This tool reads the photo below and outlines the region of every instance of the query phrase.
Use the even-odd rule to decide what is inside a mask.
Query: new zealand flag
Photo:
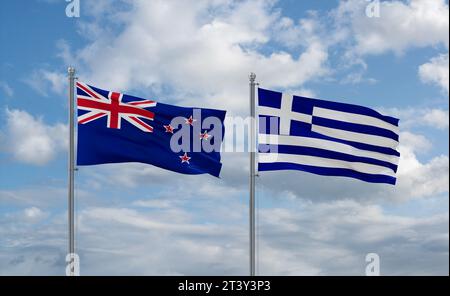
[[[147,99],[139,98],[117,92],[107,91],[93,87],[81,82],[77,82],[78,132],[77,159],[77,165],[82,166],[110,163],[137,162],[149,164],[165,169],[185,174],[202,174],[206,173],[219,177],[221,166],[220,150],[224,134],[224,127],[225,111],[195,108],[187,108],[164,104]]]

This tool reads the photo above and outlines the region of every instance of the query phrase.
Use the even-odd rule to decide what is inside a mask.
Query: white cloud
[[[258,272],[263,275],[364,275],[365,255],[370,252],[377,252],[382,257],[382,275],[431,275],[446,274],[448,270],[448,215],[439,213],[426,217],[410,217],[386,213],[380,206],[362,204],[348,200],[313,203],[289,199],[285,207],[282,200],[271,200],[274,205],[270,208],[261,207],[258,218]],[[82,259],[82,275],[248,275],[247,203],[214,203],[213,213],[206,211],[193,212],[187,208],[179,208],[180,212],[173,212],[174,208],[167,208],[150,211],[146,208],[138,210],[122,207],[87,207],[78,211],[77,234],[77,252]],[[0,230],[0,274],[63,274],[65,267],[64,257],[66,241],[65,215],[57,215],[46,224],[35,224],[0,216],[3,226]],[[237,217],[229,216],[230,211],[238,213]],[[191,204],[201,203],[192,198]],[[419,256],[422,260],[410,260]],[[34,260],[34,269],[29,267]]]
[[[40,221],[48,216],[48,213],[47,213],[36,207],[30,207],[23,210],[24,217],[27,221],[34,222]]]
[[[380,18],[375,17],[371,18],[367,17],[365,12],[368,2],[363,0],[350,0],[346,1],[341,1],[339,6],[335,13],[336,21],[341,24],[341,30],[346,31],[354,37],[355,41],[355,50],[362,54],[379,54],[391,51],[400,54],[410,48],[417,47],[440,46],[445,46],[448,50],[449,40],[449,10],[448,5],[445,0],[434,0],[380,1]]]
[[[392,108],[386,109],[380,108],[381,111],[387,114],[400,118],[400,126],[402,130],[409,130],[413,128],[418,127],[425,126],[443,130],[448,129],[449,125],[449,111],[444,109],[436,108],[412,107],[399,109],[397,108]]]
[[[62,59],[62,60],[67,62],[67,65],[72,65],[71,62],[75,60],[75,59],[71,51],[69,44],[63,39],[61,39],[56,42],[56,46],[58,51],[58,55],[57,56]]]
[[[8,83],[4,81],[0,81],[0,90],[2,91],[7,95],[5,96],[12,97],[14,95],[14,91],[13,90]]]
[[[32,208],[26,208],[24,211],[25,216],[28,218],[33,218],[40,217],[44,214],[43,213],[39,208],[35,207],[30,207]]]
[[[402,147],[406,147],[410,150],[416,152],[425,152],[429,150],[432,146],[431,142],[424,136],[422,135],[416,134],[406,131],[400,133],[400,142]]]
[[[13,109],[6,109],[6,127],[4,131],[5,135],[0,146],[0,150],[9,152],[17,161],[37,165],[45,165],[54,158],[57,152],[67,147],[67,126],[62,124],[48,125],[43,122],[41,118],[36,118],[25,111]]]
[[[23,208],[25,209],[15,212],[7,212],[4,216],[7,222],[16,221],[18,221],[18,223],[24,223],[35,224],[44,221],[49,215],[49,213],[37,207],[33,206],[34,207]]]
[[[35,207],[39,208],[52,207],[65,207],[65,201],[61,200],[60,196],[65,196],[67,193],[67,189],[63,188],[36,186],[31,188],[23,188],[12,190],[0,190],[0,201],[2,205],[17,207],[24,207],[31,208]]]
[[[100,86],[111,87],[124,91],[135,88],[157,92],[162,89],[174,90],[169,98],[160,98],[166,100],[176,100],[182,97],[184,104],[196,104],[200,95],[206,105],[223,108],[236,113],[242,112],[242,101],[247,100],[248,74],[252,71],[257,73],[257,79],[266,87],[298,88],[307,81],[320,77],[328,73],[326,66],[328,57],[327,46],[320,38],[314,37],[315,31],[314,25],[302,24],[303,27],[310,27],[308,33],[310,37],[302,43],[304,50],[295,56],[283,51],[264,52],[261,47],[273,39],[273,27],[279,22],[280,17],[271,0],[223,1],[133,1],[128,11],[122,12],[128,16],[115,18],[114,22],[123,25],[123,30],[118,34],[111,35],[107,29],[88,45],[77,52],[73,59],[81,68],[80,77]],[[71,56],[65,48],[62,55],[67,57]],[[96,21],[101,24],[109,20],[101,18]]]
[[[321,24],[317,13],[310,11],[308,17],[303,19],[298,20],[298,23],[295,23],[291,18],[285,17],[281,17],[274,25],[274,39],[278,41],[281,44],[294,49],[303,46],[308,46],[309,43],[316,42],[320,37],[319,32],[322,36],[324,29]],[[333,36],[326,40],[322,40],[322,42],[330,44],[335,36]]]
[[[59,95],[62,95],[67,84],[67,80],[66,76],[62,73],[53,71],[49,71],[44,69],[40,69],[32,72],[30,76],[25,79],[25,83],[29,85],[30,87],[41,95],[47,97],[52,93]]]
[[[399,201],[404,201],[409,199],[433,196],[437,194],[448,194],[449,190],[449,159],[447,155],[443,155],[434,157],[427,163],[421,163],[417,158],[415,154],[411,148],[402,146],[400,149],[401,156],[398,173],[398,183],[395,189],[389,191],[396,195],[396,196]]]
[[[192,225],[186,224],[186,219],[181,215],[176,215],[178,216],[171,215],[170,220],[161,221],[148,217],[148,216],[131,209],[125,208],[101,208],[93,208],[86,210],[82,213],[81,220],[90,219],[94,219],[102,221],[128,225],[134,227],[148,230],[165,231],[169,231],[175,233],[206,235],[211,234],[220,234],[220,228],[210,225]],[[90,226],[86,226],[87,228],[91,228]],[[83,227],[83,223],[80,227]]]
[[[133,206],[141,207],[152,208],[160,209],[169,208],[172,206],[173,206],[173,202],[169,200],[159,199],[152,199],[150,200],[137,200],[132,203]]]
[[[449,92],[449,57],[448,53],[432,58],[429,63],[424,64],[419,67],[419,75],[422,81],[428,83],[434,84],[440,87],[448,94]]]
[[[351,85],[364,83],[369,84],[376,84],[377,82],[377,80],[373,78],[368,78],[364,77],[366,69],[361,69],[361,70],[350,73],[340,82],[343,84],[353,84]]]
[[[385,213],[381,207],[373,205],[362,205],[353,201],[343,200],[320,203],[294,203],[290,200],[291,208],[274,208],[261,210],[259,219],[261,240],[260,245],[261,263],[260,270],[270,275],[286,274],[291,275],[315,275],[346,274],[363,275],[365,266],[363,262],[366,254],[372,252],[376,252],[381,256],[382,266],[382,275],[431,274],[438,271],[446,274],[448,265],[438,261],[440,256],[445,262],[448,255],[448,215],[437,215],[427,218],[414,218],[398,216]],[[423,254],[426,260],[421,261],[424,265],[420,267],[416,265],[419,261],[410,262],[411,258],[415,258],[414,249]],[[406,259],[410,263],[403,266],[398,263]],[[436,244],[436,249],[432,252],[429,243]],[[437,257],[430,256],[433,252]]]
[[[448,129],[449,125],[449,114],[448,110],[446,111],[438,109],[432,109],[432,110],[424,115],[423,119],[425,123],[431,126],[434,126],[440,129]]]

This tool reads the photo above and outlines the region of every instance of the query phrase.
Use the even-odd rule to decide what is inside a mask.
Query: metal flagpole
[[[68,70],[69,90],[69,150],[68,179],[68,213],[69,247],[69,252],[71,260],[70,265],[70,275],[73,276],[75,275],[74,264],[75,244],[75,240],[74,201],[74,173],[75,169],[74,158],[74,97],[75,75],[75,68],[69,66]]]
[[[255,115],[255,81],[256,77],[255,73],[250,73],[249,77],[250,83],[250,109],[251,113],[250,136],[250,187],[249,214],[250,219],[249,223],[250,229],[250,275],[255,277],[255,263],[256,255],[255,248],[256,250],[255,239],[255,175],[255,162],[256,152],[255,146],[256,143],[255,130],[256,132],[255,125],[256,120]]]

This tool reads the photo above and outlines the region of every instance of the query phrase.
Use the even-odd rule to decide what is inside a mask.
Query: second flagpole
[[[255,92],[256,82],[255,84],[256,74],[251,72],[249,76],[250,96],[250,111],[251,115],[250,126],[250,143],[249,147],[250,151],[250,187],[249,210],[249,217],[250,219],[249,224],[250,232],[249,230],[250,250],[250,276],[255,276],[256,272],[256,249],[255,212],[255,178],[256,176],[255,171],[256,149],[255,150],[256,139],[255,134],[256,128],[255,121],[256,123],[255,112]]]

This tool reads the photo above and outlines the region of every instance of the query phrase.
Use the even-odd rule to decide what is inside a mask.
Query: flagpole
[[[256,148],[255,150],[256,143],[255,130],[256,132],[255,125],[256,120],[255,115],[255,81],[256,77],[255,73],[250,73],[249,77],[250,83],[250,109],[251,113],[250,134],[250,187],[249,210],[249,215],[250,219],[249,223],[250,231],[249,233],[250,237],[250,276],[255,276],[255,260],[256,258],[255,231],[255,168]]]
[[[74,205],[74,173],[75,169],[74,158],[74,98],[75,74],[75,68],[69,66],[68,70],[69,90],[69,150],[68,179],[68,219],[69,241],[69,252],[71,260],[69,263],[71,267],[70,270],[70,275],[73,276],[75,275],[73,260],[74,260],[73,254],[75,254],[75,236]]]

